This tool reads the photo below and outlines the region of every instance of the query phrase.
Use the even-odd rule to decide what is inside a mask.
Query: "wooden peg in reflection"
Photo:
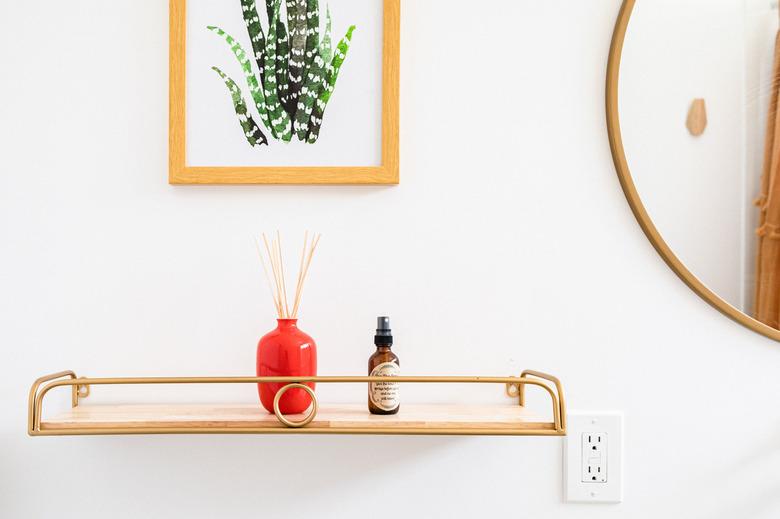
[[[707,117],[705,100],[701,98],[698,98],[693,100],[687,117],[686,126],[691,134],[694,136],[699,136],[703,134],[707,125]]]

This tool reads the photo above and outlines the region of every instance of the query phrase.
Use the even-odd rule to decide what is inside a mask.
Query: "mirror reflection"
[[[691,272],[732,306],[776,329],[780,327],[780,116],[777,109],[780,80],[780,52],[777,3],[769,0],[638,0],[625,37],[619,85],[619,112],[623,141],[629,168],[640,197],[661,236]]]

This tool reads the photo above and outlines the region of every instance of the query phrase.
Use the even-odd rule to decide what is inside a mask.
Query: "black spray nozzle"
[[[377,318],[377,326],[375,338],[375,344],[392,344],[392,334],[390,326],[390,318],[387,316],[381,316]]]
[[[377,334],[382,334],[379,332],[385,332],[389,333],[391,331],[390,324],[390,318],[387,316],[381,316],[377,318]]]

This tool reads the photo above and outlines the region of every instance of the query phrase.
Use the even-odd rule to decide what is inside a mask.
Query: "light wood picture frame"
[[[377,103],[381,102],[381,108],[377,107],[377,112],[381,112],[381,123],[377,122],[377,143],[382,145],[376,163],[369,165],[325,166],[277,165],[262,166],[254,165],[203,165],[191,164],[187,156],[187,94],[187,38],[188,2],[193,0],[169,0],[170,17],[169,82],[169,184],[345,184],[349,185],[372,184],[399,184],[399,178],[400,0],[379,0],[383,14],[381,42],[382,51],[381,66],[381,100],[377,97]],[[241,121],[241,127],[236,123],[238,135],[243,127],[247,140],[251,137],[234,96],[235,110]],[[335,56],[341,50],[337,43],[341,35],[334,31],[332,47]],[[236,77],[235,85],[240,82],[245,96],[248,92],[245,78]],[[226,60],[236,60],[238,53],[233,58],[228,44]],[[269,131],[257,122],[255,129],[262,128],[264,134]],[[257,0],[259,10],[265,5],[264,0]],[[323,20],[326,1],[321,0]],[[217,71],[227,84],[230,80]],[[252,98],[248,96],[249,102],[243,105],[251,105]],[[344,67],[349,65],[348,55]],[[234,0],[240,10],[239,0]],[[225,92],[226,100],[231,97]],[[250,124],[255,124],[249,116]]]

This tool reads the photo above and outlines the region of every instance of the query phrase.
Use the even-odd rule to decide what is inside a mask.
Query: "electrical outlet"
[[[568,413],[567,418],[567,436],[564,443],[564,492],[566,502],[608,503],[617,503],[622,501],[622,415],[615,413]]]
[[[607,476],[608,436],[606,432],[583,432],[581,443],[582,461],[581,482],[586,483],[607,483]]]

